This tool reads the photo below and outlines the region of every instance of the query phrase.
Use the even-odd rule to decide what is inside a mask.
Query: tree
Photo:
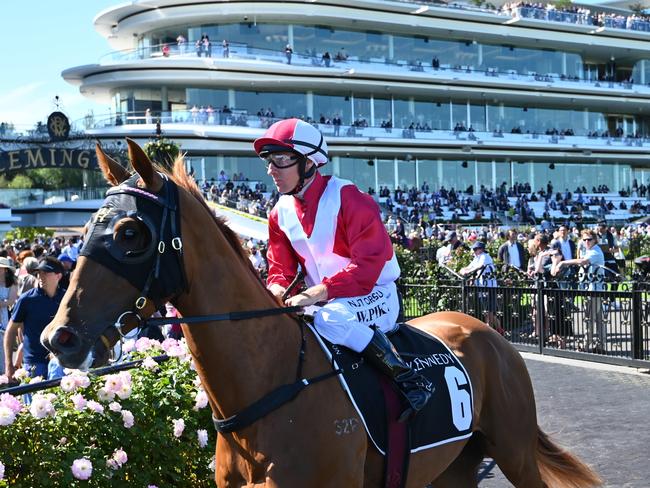
[[[180,146],[173,141],[160,136],[144,145],[144,151],[151,160],[167,169],[171,169],[176,159],[180,153]]]
[[[572,1],[570,0],[556,0],[555,3],[555,7],[559,10],[567,9],[571,7],[572,5]]]
[[[628,5],[629,10],[633,12],[636,15],[643,15],[644,13],[645,7],[639,2]]]

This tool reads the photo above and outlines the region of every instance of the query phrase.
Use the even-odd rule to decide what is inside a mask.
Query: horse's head
[[[84,245],[67,291],[54,318],[41,334],[41,341],[66,367],[78,367],[90,364],[93,359],[96,366],[105,363],[113,344],[118,340],[123,328],[130,329],[137,325],[140,317],[147,317],[161,304],[182,292],[186,285],[183,265],[179,210],[179,188],[168,176],[157,171],[142,149],[134,141],[127,140],[130,160],[135,172],[132,176],[97,146],[98,162],[107,181],[112,185],[101,208],[93,215],[87,231]]]

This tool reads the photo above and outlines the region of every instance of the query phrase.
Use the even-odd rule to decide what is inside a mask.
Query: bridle
[[[87,233],[87,238],[80,254],[107,267],[116,274],[124,278],[140,291],[132,309],[122,312],[113,324],[108,326],[98,338],[109,353],[112,349],[112,345],[118,342],[122,345],[128,333],[135,329],[141,330],[147,327],[182,322],[186,324],[217,321],[235,321],[301,311],[301,307],[284,307],[201,316],[161,318],[148,318],[145,314],[146,305],[152,302],[154,311],[158,309],[167,301],[171,301],[189,289],[183,262],[183,245],[180,229],[180,220],[178,188],[165,174],[159,173],[164,184],[156,194],[136,186],[140,176],[135,174],[121,184],[108,190],[103,205],[94,216]],[[124,251],[114,242],[113,235],[115,224],[125,217],[136,219],[148,232],[150,238],[146,248],[133,251]],[[296,279],[290,288],[297,286]],[[119,361],[119,356],[111,361]]]
[[[110,343],[123,342],[126,333],[135,328],[181,322],[185,324],[243,320],[299,312],[303,307],[281,307],[258,310],[231,312],[221,314],[175,318],[142,318],[141,313],[150,300],[157,307],[168,301],[173,300],[189,288],[183,264],[183,246],[180,231],[179,199],[178,187],[165,175],[161,173],[163,184],[161,189],[155,194],[137,187],[139,175],[135,174],[118,186],[109,189],[103,205],[95,215],[88,232],[88,239],[80,254],[107,267],[141,291],[134,305],[136,310],[128,310],[121,313],[114,324],[106,328],[99,338],[110,354],[112,347]],[[222,433],[234,432],[251,424],[294,398],[306,387],[341,374],[341,370],[336,369],[312,378],[302,378],[302,368],[305,358],[306,339],[303,321],[298,321],[301,333],[301,341],[295,382],[277,388],[236,414],[226,419],[213,419],[216,430]],[[141,222],[149,232],[151,239],[144,249],[124,252],[113,240],[113,226],[124,217],[131,217]],[[287,290],[287,294],[299,283],[299,274]],[[127,317],[134,317],[136,324],[133,328],[127,323]],[[154,225],[159,220],[160,226]]]

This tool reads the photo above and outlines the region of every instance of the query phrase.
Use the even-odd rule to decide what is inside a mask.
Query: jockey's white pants
[[[373,331],[369,326],[374,325],[384,332],[389,332],[395,328],[399,312],[399,301],[395,282],[384,285],[376,285],[368,295],[333,299],[315,311],[314,316],[314,324],[318,333],[334,344],[345,346],[357,352],[362,352],[372,339]]]

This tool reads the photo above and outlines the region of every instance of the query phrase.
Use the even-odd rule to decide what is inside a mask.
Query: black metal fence
[[[406,320],[437,311],[450,310],[464,312],[489,324],[520,350],[646,368],[650,367],[650,283],[630,282],[605,282],[602,277],[590,277],[585,274],[575,281],[554,281],[498,278],[496,287],[475,286],[471,281],[457,278],[424,282],[400,282],[400,289],[403,299],[404,316]]]

